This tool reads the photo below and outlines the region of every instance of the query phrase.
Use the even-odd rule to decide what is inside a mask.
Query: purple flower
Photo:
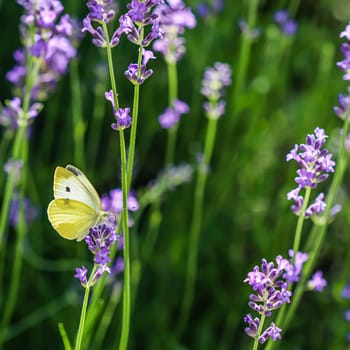
[[[132,118],[130,115],[130,108],[126,107],[128,108],[120,108],[115,112],[116,123],[112,123],[111,128],[112,126],[112,129],[119,131],[130,127],[132,122]]]
[[[307,288],[310,290],[316,291],[318,292],[322,292],[327,285],[327,281],[323,278],[323,272],[321,271],[316,271],[308,282],[307,284]]]
[[[13,176],[13,180],[15,184],[18,184],[19,179],[20,181],[21,174],[21,170],[23,166],[23,160],[14,159],[10,158],[5,164],[4,169],[7,174]]]
[[[105,92],[105,96],[106,100],[110,101],[112,105],[113,114],[116,120],[116,123],[112,123],[111,127],[115,130],[122,130],[130,127],[132,122],[132,118],[130,115],[130,108],[119,108],[117,111],[115,104],[114,95],[112,91],[112,90]]]
[[[244,36],[252,40],[253,40],[259,37],[261,33],[261,29],[259,28],[249,28],[248,24],[245,19],[241,19],[240,21],[239,19],[238,25],[243,36]]]
[[[341,294],[341,297],[345,299],[349,299],[350,301],[350,283],[348,283],[344,288]]]
[[[113,0],[90,0],[88,1],[87,2],[87,6],[89,10],[87,17],[93,21],[100,23],[103,22],[107,23],[115,17],[116,4],[115,4]]]
[[[263,333],[259,338],[259,343],[262,344],[266,342],[267,340],[271,338],[271,340],[276,341],[277,339],[281,339],[281,329],[276,326],[272,321],[271,324]]]
[[[245,328],[245,333],[251,337],[254,338],[257,336],[260,320],[258,317],[253,318],[251,315],[252,314],[248,314],[243,318],[244,322],[248,324],[248,327]]]
[[[291,261],[295,262],[290,264],[283,275],[283,278],[286,279],[289,284],[291,284],[299,281],[300,275],[304,264],[308,259],[308,254],[297,251],[294,259],[294,252],[291,248],[288,252]]]
[[[176,125],[179,121],[182,115],[189,112],[189,107],[186,103],[182,101],[177,99],[177,100],[173,101],[172,106],[167,108],[166,109],[158,118],[160,124],[162,128],[167,129],[171,128]]]
[[[290,269],[290,264],[288,260],[284,259],[279,255],[276,259],[276,268],[273,262],[267,262],[266,259],[262,259],[261,269],[259,266],[255,266],[252,272],[249,272],[244,282],[248,283],[256,293],[249,296],[249,302],[248,304],[250,308],[262,315],[270,316],[273,310],[277,309],[285,303],[290,302],[290,298],[292,294],[288,289],[288,283],[283,278],[283,274]]]
[[[223,10],[223,0],[211,0],[209,5],[207,0],[207,2],[202,2],[197,5],[196,11],[198,15],[198,16],[203,17],[215,16],[215,15]]]
[[[347,23],[347,26],[346,26],[344,31],[340,33],[340,38],[346,37],[345,38],[350,41],[350,21],[348,25]]]
[[[37,75],[34,78],[31,94],[31,100],[45,100],[54,89],[61,75],[67,72],[69,61],[76,56],[76,50],[73,43],[79,40],[77,27],[78,23],[67,15],[61,15],[63,12],[63,6],[59,0],[43,0],[39,1],[27,0],[21,0],[17,2],[24,7],[25,12],[21,19],[21,29],[22,41],[25,46],[17,50],[14,55],[16,63],[12,70],[7,73],[6,77],[12,83],[21,91],[25,89],[26,84],[27,70],[27,66],[31,56],[41,59],[35,61],[35,64],[40,64]],[[30,69],[34,69],[33,65]]]
[[[219,99],[223,97],[224,92],[224,88],[229,86],[231,83],[231,69],[229,65],[225,63],[216,62],[213,67],[209,67],[205,70],[204,77],[202,83],[201,93],[210,101],[204,103],[204,109],[209,119],[217,119],[223,115],[225,108],[225,102]]]
[[[102,26],[102,22],[107,23],[115,17],[117,6],[113,0],[98,0],[100,1],[92,0],[87,1],[87,5],[89,12],[83,20],[83,24],[82,31],[86,31],[90,33],[93,37],[92,41],[95,46],[100,47],[106,47],[107,44]],[[112,47],[119,44],[111,41],[111,45]],[[93,22],[98,24],[94,29]]]
[[[119,20],[120,25],[112,35],[111,44],[113,46],[118,45],[122,34],[126,35],[128,40],[133,43],[145,47],[149,46],[152,41],[162,36],[162,31],[159,25],[159,19],[157,14],[153,11],[155,6],[160,4],[163,0],[149,0],[145,1],[139,0],[132,0],[127,6],[128,12],[120,17]],[[146,26],[150,26],[149,30],[144,32]]]
[[[18,125],[22,123],[29,123],[38,116],[43,107],[41,103],[37,102],[32,104],[29,108],[26,114],[22,108],[22,102],[19,97],[15,97],[11,100],[7,100],[6,105],[2,110],[0,116],[0,124],[7,128],[13,129],[17,129]]]
[[[196,24],[196,20],[190,8],[186,7],[182,0],[170,1],[168,1],[160,5],[156,8],[155,12],[159,17],[159,23],[163,33],[162,37],[155,41],[153,47],[155,51],[161,52],[167,62],[172,63],[179,61],[185,52],[185,40],[182,36],[186,28],[193,29]]]
[[[297,29],[297,23],[293,20],[289,18],[289,14],[287,10],[280,10],[275,13],[274,17],[275,21],[280,27],[280,28],[285,35],[289,36],[294,35]]]
[[[102,200],[102,207],[104,211],[106,211],[119,214],[122,212],[123,204],[123,194],[121,189],[117,188],[113,189],[107,194],[102,195],[101,202]],[[135,195],[131,192],[128,195],[128,199],[127,203],[128,207],[128,210],[133,212],[138,210],[139,208],[139,203]]]
[[[288,284],[285,278],[286,273],[291,270],[292,267],[290,263],[287,259],[283,259],[280,255],[276,257],[276,267],[273,261],[268,263],[266,259],[262,259],[261,267],[257,266],[254,267],[253,271],[249,272],[246,279],[244,281],[251,286],[255,293],[249,295],[249,300],[248,304],[250,308],[260,314],[268,317],[271,316],[273,310],[280,308],[284,303],[289,303],[292,292],[288,290]],[[264,330],[260,336],[259,331],[260,318],[254,318],[249,314],[244,317],[244,321],[249,325],[245,329],[245,333],[254,339],[258,339],[259,343],[264,343],[270,338],[274,341],[281,338],[281,329],[279,328],[272,322],[269,327]]]
[[[147,69],[146,66],[149,60],[151,59],[155,59],[156,58],[151,50],[144,50],[143,53],[143,59],[139,70],[138,64],[134,63],[129,65],[128,69],[125,73],[125,75],[128,80],[135,85],[139,85],[143,84],[145,80],[149,78],[153,73],[153,69]]]
[[[88,282],[87,279],[87,273],[88,271],[86,267],[84,266],[81,267],[83,268],[77,268],[75,269],[76,273],[74,276],[75,278],[79,279],[83,287],[87,287]]]
[[[27,225],[31,223],[38,215],[38,208],[34,207],[30,200],[28,198],[24,198],[23,200],[16,194],[14,194],[11,203],[10,207],[9,220],[12,227],[16,227],[19,222],[20,214],[20,209],[23,205],[23,209],[24,219]]]
[[[104,224],[90,228],[89,233],[85,238],[85,241],[89,249],[94,256],[94,263],[96,267],[96,271],[92,277],[91,286],[92,286],[100,279],[104,272],[110,273],[110,268],[106,265],[111,261],[110,254],[110,250],[115,241],[120,238],[116,234],[114,228],[105,224]],[[77,268],[75,277],[79,279],[84,287],[88,286],[87,285],[87,270],[84,266],[81,268]]]
[[[338,116],[342,119],[344,119],[345,115],[348,110],[350,101],[350,96],[348,95],[339,94],[338,97],[339,106],[335,106],[333,109],[337,116]]]
[[[295,180],[297,184],[297,188],[290,191],[287,195],[288,200],[293,200],[295,204],[290,207],[295,214],[300,215],[304,199],[299,194],[301,189],[308,187],[311,188],[316,188],[319,183],[325,181],[328,177],[328,173],[334,172],[335,163],[332,159],[332,155],[325,149],[321,148],[324,146],[327,136],[323,129],[317,127],[314,131],[314,134],[308,134],[306,138],[306,144],[297,145],[287,154],[286,161],[295,160],[300,167],[297,171],[297,176]],[[306,209],[305,217],[309,217],[315,214],[319,214],[325,210],[324,195],[320,194],[315,200],[316,201]]]
[[[350,72],[349,74],[350,68],[350,35],[349,37],[350,29],[350,22],[346,27],[344,31],[340,33],[340,38],[344,38],[348,41],[346,42],[341,44],[341,51],[344,57],[345,58],[341,61],[337,62],[337,66],[346,73],[343,75],[343,79],[346,80],[350,80]]]

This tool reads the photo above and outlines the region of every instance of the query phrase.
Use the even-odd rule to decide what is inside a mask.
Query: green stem
[[[92,281],[94,277],[95,272],[97,268],[96,264],[94,266],[91,273],[86,287],[85,290],[83,302],[80,319],[76,342],[74,350],[79,350],[81,349],[81,345],[84,333],[85,322],[87,310],[89,295]]]
[[[140,86],[135,84],[134,89],[133,105],[132,112],[132,120],[130,137],[129,148],[128,160],[127,169],[127,179],[129,187],[128,190],[130,189],[132,181],[132,176],[134,160],[135,151],[136,143],[136,139],[138,119],[139,109],[139,102]],[[141,74],[141,67],[143,51],[143,48],[140,44],[139,48],[137,65],[138,63],[138,78]],[[140,29],[140,41],[144,40],[143,39],[144,33],[144,29],[142,26]]]
[[[258,330],[256,337],[254,341],[253,348],[253,350],[257,350],[259,345],[259,338],[262,332],[265,320],[266,315],[265,317],[264,313],[262,316],[261,314],[261,317]]]
[[[127,350],[130,326],[131,289],[130,291],[130,245],[129,238],[128,215],[127,199],[128,197],[128,176],[127,171],[126,152],[126,148],[125,143],[124,134],[123,130],[120,130],[120,146],[121,154],[122,176],[123,207],[122,214],[123,235],[124,241],[124,270],[123,293],[123,309],[122,324],[121,337],[119,346],[119,350]]]
[[[300,245],[302,231],[304,220],[305,222],[305,213],[309,202],[311,191],[311,187],[306,187],[303,205],[301,210],[301,214],[298,218],[296,230],[294,238],[293,249],[294,255],[293,253],[292,262],[294,265],[296,253],[299,249]]]
[[[177,67],[176,62],[167,62],[168,79],[169,103],[170,108],[174,102],[177,98],[178,94],[178,82]],[[176,140],[177,136],[178,124],[175,124],[172,128],[168,129],[168,135],[166,153],[165,164],[167,168],[173,165],[175,156],[174,157],[175,152]]]
[[[207,167],[209,166],[211,160],[216,133],[217,125],[217,119],[209,119],[206,133],[203,160],[199,167],[194,197],[194,206],[191,226],[189,238],[189,248],[187,260],[187,269],[185,291],[180,315],[179,332],[181,334],[187,322],[192,302],[193,302],[195,283],[197,272],[197,265],[199,242],[202,222],[203,206],[203,201],[208,171]]]
[[[235,85],[233,90],[233,94],[231,99],[232,103],[234,109],[237,110],[237,105],[238,99],[244,87],[250,56],[252,42],[252,38],[249,34],[245,35],[242,32],[242,41],[241,48],[239,52],[239,57],[236,69],[233,69],[236,73]],[[250,0],[249,5],[247,23],[248,30],[252,29],[256,26],[256,22],[258,5],[258,0]]]
[[[111,86],[116,110],[120,109],[119,108],[119,102],[117,88],[114,70],[114,67],[112,53],[110,44],[109,35],[106,23],[102,20],[102,26],[105,36],[107,44],[106,50],[107,54],[107,58],[109,71]]]

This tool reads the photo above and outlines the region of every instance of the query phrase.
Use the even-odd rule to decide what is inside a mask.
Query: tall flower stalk
[[[216,62],[213,67],[207,68],[204,74],[201,93],[209,100],[204,103],[204,108],[208,121],[204,145],[204,151],[199,160],[199,165],[195,187],[192,219],[189,236],[185,289],[183,297],[179,322],[179,333],[181,333],[187,322],[194,295],[195,283],[197,272],[197,264],[199,245],[200,234],[202,227],[202,218],[203,212],[204,194],[214,147],[218,120],[224,114],[225,108],[225,101],[222,99],[224,88],[231,84],[231,71],[229,65],[224,63]]]
[[[136,142],[136,135],[138,119],[140,85],[154,72],[146,67],[149,60],[155,58],[152,52],[146,49],[161,33],[158,21],[158,16],[152,13],[153,9],[159,2],[158,0],[141,1],[133,0],[127,5],[128,11],[119,18],[119,26],[110,38],[108,31],[107,24],[115,15],[113,8],[113,2],[109,0],[103,1],[87,1],[90,12],[84,20],[84,30],[92,33],[94,45],[107,49],[107,57],[111,86],[111,91],[106,92],[106,99],[112,103],[112,107],[116,122],[112,124],[112,128],[119,131],[123,201],[123,206],[121,219],[118,229],[122,229],[124,240],[124,270],[123,293],[123,311],[121,336],[119,350],[127,349],[130,326],[131,293],[130,280],[130,249],[127,201],[128,195],[132,181],[132,175]],[[114,66],[111,49],[119,44],[122,34],[126,35],[129,41],[138,46],[138,54],[137,63],[131,63],[125,73],[126,78],[134,85],[134,94],[132,116],[129,115],[130,108],[120,108],[114,70]],[[123,130],[131,126],[130,140],[127,158],[127,149]],[[93,27],[92,22],[97,23],[97,29]],[[150,30],[146,31],[148,26],[152,26]]]
[[[188,112],[176,109],[175,105],[178,98],[178,84],[177,63],[183,56],[186,50],[183,35],[186,28],[193,29],[196,24],[196,20],[190,8],[185,6],[184,1],[174,1],[168,0],[157,7],[157,13],[159,17],[161,27],[163,32],[163,36],[154,42],[153,46],[154,50],[160,52],[163,56],[167,65],[168,81],[168,108],[159,119],[161,126],[168,130],[165,163],[166,167],[173,166],[178,126],[181,114]]]

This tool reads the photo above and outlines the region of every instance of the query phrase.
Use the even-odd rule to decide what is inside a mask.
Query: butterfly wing
[[[101,211],[101,202],[99,196],[93,186],[83,173],[77,168],[71,165],[67,165],[66,169],[62,167],[57,167],[55,171],[54,178],[54,199],[69,199],[81,202],[94,209],[97,214]]]
[[[54,228],[60,235],[66,239],[72,240],[75,239],[79,241],[85,238],[88,233],[89,228],[93,226],[97,223],[99,216],[93,208],[80,201],[69,199],[58,198],[50,202],[47,212],[49,220]]]

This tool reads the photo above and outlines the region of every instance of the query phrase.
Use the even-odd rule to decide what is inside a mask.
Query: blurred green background
[[[259,1],[256,24],[261,33],[251,44],[245,72],[241,64],[242,35],[238,26],[239,20],[246,19],[253,0],[241,1],[224,0],[224,10],[208,18],[197,18],[197,27],[186,32],[186,56],[178,63],[179,83],[179,97],[190,105],[191,111],[181,120],[176,151],[176,165],[185,162],[195,165],[197,154],[201,153],[207,121],[202,110],[203,98],[199,91],[204,68],[218,61],[230,63],[233,70],[233,83],[226,93],[227,109],[218,126],[218,133],[205,196],[204,219],[201,235],[195,297],[188,324],[181,339],[176,339],[175,333],[184,285],[188,236],[193,206],[193,181],[167,193],[162,202],[162,222],[151,256],[144,262],[141,252],[150,226],[148,208],[144,210],[131,234],[132,250],[133,307],[130,349],[250,349],[252,340],[244,334],[243,316],[250,311],[247,304],[250,288],[242,283],[245,276],[264,257],[270,261],[280,254],[286,257],[291,246],[297,218],[290,211],[286,193],[293,188],[296,166],[285,161],[286,154],[297,143],[304,143],[306,135],[317,126],[324,128],[330,137],[326,147],[335,152],[341,121],[332,113],[339,93],[345,93],[347,86],[335,64],[341,59],[339,34],[350,19],[350,3],[345,0]],[[30,147],[28,196],[39,210],[39,217],[31,224],[23,253],[24,262],[18,300],[5,349],[63,349],[56,323],[63,322],[69,337],[73,339],[78,326],[83,289],[73,276],[75,267],[83,265],[91,267],[91,255],[84,244],[64,240],[55,233],[47,219],[46,208],[52,197],[53,172],[57,165],[73,164],[82,168],[101,195],[120,185],[119,138],[110,127],[113,118],[103,96],[95,97],[95,89],[109,90],[104,51],[93,46],[90,37],[85,36],[79,49],[79,69],[85,126],[85,165],[75,163],[74,154],[72,106],[77,102],[71,97],[70,74],[65,76],[33,125]],[[340,299],[341,290],[350,278],[349,189],[347,174],[338,200],[344,208],[331,226],[317,267],[323,270],[329,285],[323,293],[306,293],[291,327],[280,343],[282,349],[344,349],[350,325],[342,318],[350,302]],[[157,118],[167,105],[167,75],[164,60],[159,55],[158,59],[150,62],[155,74],[141,88],[140,112],[133,189],[142,194],[163,169],[166,132],[159,126]],[[4,75],[13,65],[12,52],[20,46],[18,23],[22,9],[13,1],[1,1],[0,20],[3,34],[0,58],[0,96],[2,102],[11,97],[11,87]],[[124,40],[113,50],[122,106],[132,105],[133,88],[123,75],[129,63],[137,61],[136,47]],[[285,37],[273,21],[274,12],[280,9],[290,9],[299,24],[295,36]],[[103,349],[117,348],[121,319],[121,308],[119,303],[102,339]],[[67,1],[62,1],[67,13],[82,19],[87,13],[85,1]],[[5,266],[9,278],[15,235],[10,228]],[[112,292],[118,294],[119,285],[114,282],[105,291],[103,309]],[[100,108],[98,127],[93,123],[91,116],[94,108]],[[198,1],[188,0],[187,4],[195,11]],[[307,237],[310,222],[305,225],[303,240]],[[88,333],[94,338],[98,329],[92,328]],[[120,7],[124,13],[126,1],[120,1]],[[326,192],[329,181],[320,186]],[[241,77],[242,84],[238,86],[236,77]],[[93,341],[88,348],[95,349]]]

